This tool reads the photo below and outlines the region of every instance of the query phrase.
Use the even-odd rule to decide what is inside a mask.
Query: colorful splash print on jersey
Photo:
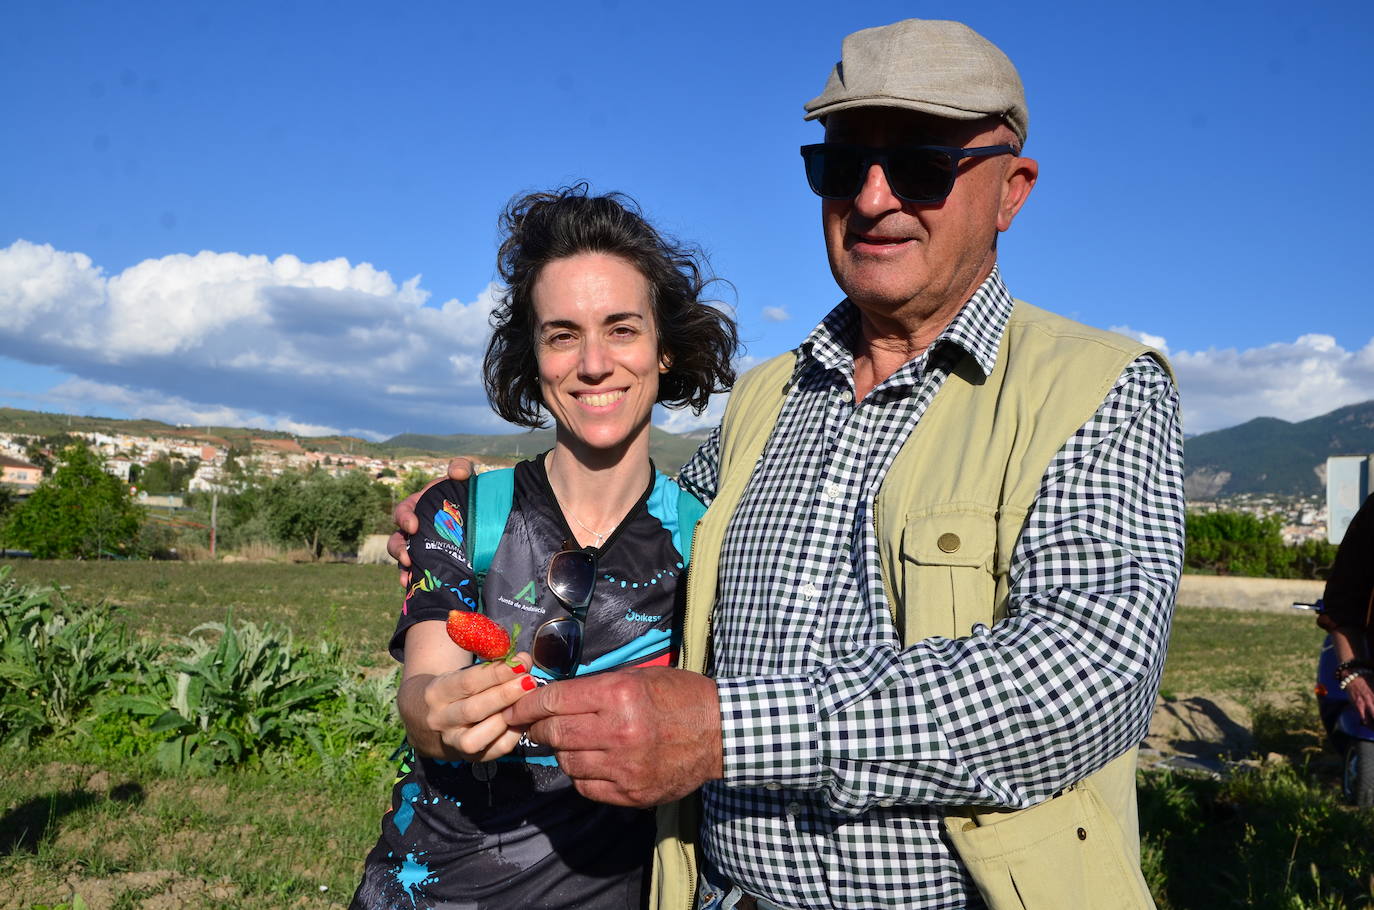
[[[438,590],[445,590],[454,595],[465,608],[471,610],[476,610],[479,606],[470,594],[475,590],[470,579],[462,579],[457,586],[445,582],[428,569],[424,569],[422,576],[410,586],[403,602],[402,613],[407,615],[410,598],[417,592],[432,592]]]
[[[445,498],[441,510],[436,512],[434,524],[436,533],[443,539],[457,547],[463,547],[464,534],[462,518],[457,506]]]

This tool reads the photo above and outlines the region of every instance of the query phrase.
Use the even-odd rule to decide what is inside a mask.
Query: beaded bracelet
[[[1338,683],[1341,690],[1345,690],[1348,686],[1355,678],[1360,677],[1366,678],[1374,676],[1374,672],[1364,667],[1355,667],[1350,669],[1344,676],[1338,677]]]

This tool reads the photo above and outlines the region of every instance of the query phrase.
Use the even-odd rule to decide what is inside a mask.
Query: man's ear
[[[1010,228],[1015,217],[1025,203],[1038,177],[1038,164],[1036,160],[1024,157],[1017,157],[1008,167],[1003,179],[1001,197],[997,215],[997,231],[1006,231]]]

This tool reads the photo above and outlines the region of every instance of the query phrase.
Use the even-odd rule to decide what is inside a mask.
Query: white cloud
[[[791,319],[790,313],[784,308],[771,306],[763,308],[762,315],[765,321],[778,323],[787,321]]]
[[[334,435],[344,432],[373,439],[385,439],[384,435],[366,431],[346,431],[334,426],[298,422],[284,415],[269,415],[254,411],[218,405],[204,405],[190,402],[175,396],[165,396],[115,385],[73,378],[48,390],[45,399],[65,410],[78,410],[93,403],[105,404],[140,417],[176,425],[246,427],[274,430],[304,436]]]
[[[1302,335],[1292,342],[1280,342],[1250,349],[1220,348],[1170,352],[1164,338],[1118,327],[1118,331],[1149,343],[1168,353],[1179,380],[1184,424],[1189,433],[1201,433],[1233,426],[1261,416],[1296,422],[1324,414],[1343,406],[1374,399],[1374,338],[1359,351],[1346,351],[1331,335],[1315,333]]]
[[[77,378],[50,392],[54,400],[99,402],[118,406],[130,414],[175,422],[253,425],[313,434],[354,427],[372,438],[408,430],[439,433],[506,428],[487,408],[479,370],[496,289],[488,285],[471,304],[454,300],[430,307],[418,276],[397,285],[387,272],[341,259],[319,262],[209,251],[145,260],[109,278],[86,255],[20,240],[0,251],[0,356],[54,368]]]

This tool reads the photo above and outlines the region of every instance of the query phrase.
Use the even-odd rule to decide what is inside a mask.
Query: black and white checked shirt
[[[1183,546],[1182,449],[1176,390],[1165,371],[1148,355],[1128,365],[1091,420],[1069,439],[1049,465],[1010,568],[1010,617],[965,639],[932,638],[903,650],[885,598],[871,508],[887,468],[960,356],[971,355],[986,374],[994,365],[1013,302],[996,268],[931,347],[855,404],[852,349],[859,336],[859,312],[847,301],[836,307],[799,347],[794,381],[757,471],[729,527],[721,557],[711,656],[721,702],[725,777],[704,787],[703,846],[711,862],[746,890],[794,908],[955,908],[983,906],[978,893],[942,837],[942,806],[1031,806],[1087,775],[1144,738],[1163,667]],[[680,480],[708,503],[718,485],[718,430],[681,472]]]

